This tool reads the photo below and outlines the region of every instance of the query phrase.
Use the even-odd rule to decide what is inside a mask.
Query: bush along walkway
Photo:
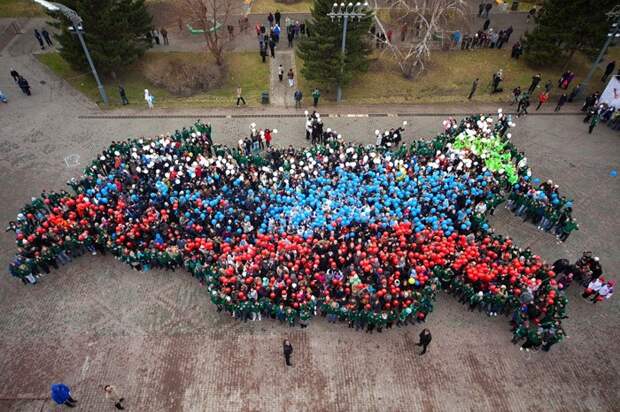
[[[270,102],[273,106],[280,107],[294,107],[294,93],[297,88],[297,72],[295,68],[295,61],[294,54],[292,49],[283,51],[276,49],[275,54],[275,58],[267,57],[270,61]],[[294,86],[290,88],[287,73],[292,67],[294,74]],[[283,72],[281,80],[279,78],[279,70],[281,64]]]

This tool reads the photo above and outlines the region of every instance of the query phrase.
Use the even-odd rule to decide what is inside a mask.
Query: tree
[[[532,32],[526,34],[524,45],[524,56],[527,62],[534,66],[541,66],[555,63],[559,60],[563,62],[565,67],[569,64],[575,52],[580,51],[592,56],[601,47],[605,40],[610,23],[607,18],[606,13],[610,11],[618,0],[546,0],[540,13],[536,18],[536,26]]]
[[[343,63],[341,50],[343,22],[333,21],[327,15],[332,10],[333,0],[314,0],[311,12],[312,18],[307,24],[310,35],[300,41],[298,45],[297,54],[303,61],[301,72],[305,78],[327,86],[339,84],[343,86],[349,83],[355,74],[367,71],[369,62],[368,57],[371,51],[371,46],[369,41],[368,34],[371,23],[371,12],[359,20],[350,18],[348,24],[346,43],[346,52]]]
[[[118,69],[134,63],[151,45],[145,35],[152,30],[151,17],[146,8],[143,0],[64,0],[63,4],[73,9],[83,20],[84,37],[92,58],[97,69],[104,73],[115,73]],[[59,13],[51,14],[60,20],[53,25],[61,30],[55,37],[61,45],[60,54],[74,68],[80,70],[88,70],[88,64],[80,43],[73,32],[69,29],[71,22]]]
[[[229,36],[223,34],[223,28],[225,28],[234,6],[234,0],[183,0],[195,25],[204,31],[203,35],[207,48],[214,58],[217,65],[221,66],[224,62],[224,46]]]
[[[464,0],[388,0],[388,5],[391,17],[401,25],[401,30],[405,27],[415,30],[417,39],[413,41],[405,41],[398,43],[384,41],[387,50],[391,51],[404,76],[410,78],[417,76],[425,70],[426,64],[430,59],[433,42],[437,37],[443,35],[449,22],[463,16],[466,11],[466,4]],[[376,16],[375,19],[379,32],[385,32],[384,23]]]

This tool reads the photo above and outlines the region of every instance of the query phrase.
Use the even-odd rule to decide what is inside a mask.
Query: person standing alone
[[[287,75],[289,86],[289,87],[293,87],[294,85],[294,73],[292,69],[292,68],[288,71]]]
[[[316,87],[312,93],[313,101],[313,106],[316,108],[318,104],[320,96],[321,95],[319,89],[317,88]]]
[[[283,80],[284,70],[282,65],[280,64],[278,68],[278,77],[280,82],[284,81]]]
[[[116,387],[111,385],[105,385],[104,388],[106,399],[108,399],[112,401],[117,409],[119,410],[123,410],[125,409],[123,405],[124,399],[124,398],[120,396],[116,390]]]
[[[423,355],[426,353],[428,345],[429,345],[432,339],[431,332],[427,329],[423,329],[419,336],[419,342],[415,345],[418,346],[422,346],[423,350],[422,351],[419,355]]]
[[[472,98],[476,91],[479,83],[479,79],[477,78],[473,81],[470,93],[468,97],[468,101],[469,100]]]
[[[237,100],[236,105],[239,106],[240,102],[243,102],[244,105],[246,105],[246,102],[242,96],[242,90],[241,86],[238,86],[237,89]]]
[[[287,366],[292,366],[291,361],[291,356],[293,352],[293,348],[290,342],[286,339],[283,342],[283,353],[285,358],[285,362]]]

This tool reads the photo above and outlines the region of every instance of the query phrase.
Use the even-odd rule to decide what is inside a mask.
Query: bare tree
[[[450,21],[465,16],[468,7],[465,0],[388,0],[390,16],[402,27],[404,26],[414,31],[415,41],[390,42],[388,39],[383,41],[386,50],[391,51],[404,76],[409,79],[417,76],[424,71],[429,60],[434,39],[442,35]],[[377,33],[386,32],[385,25],[376,14],[375,21],[377,28]],[[377,7],[377,0],[375,0],[375,7]]]
[[[217,65],[222,65],[224,62],[224,46],[229,37],[225,33],[227,24],[234,6],[234,0],[183,0],[190,18],[192,24],[204,31],[203,35],[207,48],[214,58]]]

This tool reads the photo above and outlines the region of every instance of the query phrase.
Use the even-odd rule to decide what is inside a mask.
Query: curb
[[[237,114],[233,115],[213,114],[205,114],[185,115],[181,114],[175,115],[174,114],[168,115],[164,114],[160,115],[84,115],[78,116],[78,119],[90,120],[105,119],[197,119],[201,118],[210,119],[233,119],[256,118],[295,118],[304,117],[305,113],[285,113],[279,114],[275,113],[273,114]],[[325,118],[367,118],[390,117],[434,117],[457,116],[467,116],[472,114],[472,112],[463,113],[445,112],[443,113],[378,113],[356,114],[348,114],[326,113],[321,116]],[[572,116],[581,115],[581,112],[561,112],[557,113],[532,113],[527,116]],[[508,115],[516,115],[516,112],[503,112]]]

